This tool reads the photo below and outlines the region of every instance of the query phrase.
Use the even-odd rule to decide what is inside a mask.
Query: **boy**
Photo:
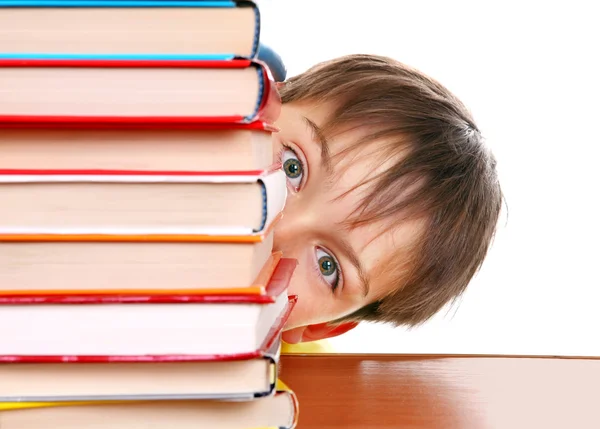
[[[443,86],[419,72],[389,58],[369,55],[352,55],[325,62],[278,85],[284,107],[276,124],[280,131],[274,135],[275,158],[281,161],[288,180],[289,194],[283,218],[276,227],[274,248],[300,261],[289,290],[300,297],[283,334],[284,341],[291,344],[324,339],[346,332],[363,320],[413,326],[426,321],[446,304],[459,296],[481,265],[493,237],[501,206],[502,196],[493,155],[484,147],[481,135],[465,106]]]

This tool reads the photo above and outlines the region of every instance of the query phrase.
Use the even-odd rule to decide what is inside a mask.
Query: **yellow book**
[[[162,420],[166,426],[172,427],[172,421],[178,421],[178,428],[187,429],[197,428],[199,422],[209,424],[213,427],[230,429],[244,427],[251,429],[285,428],[292,429],[297,426],[299,409],[296,394],[278,378],[276,386],[278,391],[275,395],[250,401],[210,401],[200,400],[154,401],[93,401],[12,403],[0,402],[0,428],[5,429],[17,429],[21,427],[32,429],[45,429],[49,427],[59,427],[63,429],[86,429],[82,422],[94,420],[98,424],[96,417],[102,415],[102,421],[107,429],[141,429],[151,422],[158,425]],[[94,428],[103,428],[104,426],[94,426]],[[269,425],[260,425],[259,421]]]

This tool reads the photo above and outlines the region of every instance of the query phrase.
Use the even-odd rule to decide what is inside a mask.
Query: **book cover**
[[[59,427],[65,429],[82,429],[91,428],[86,422],[93,421],[98,424],[98,412],[105,416],[100,425],[95,424],[94,428],[107,429],[117,427],[126,427],[132,429],[143,429],[149,425],[171,427],[174,421],[178,421],[178,427],[193,428],[202,425],[209,427],[244,428],[254,429],[263,428],[293,429],[297,426],[299,415],[298,399],[292,389],[277,390],[274,395],[253,401],[120,401],[74,402],[0,403],[0,423],[4,429],[18,429],[24,427],[31,429],[45,429],[49,427]]]
[[[248,400],[272,395],[280,386],[277,381],[281,331],[296,301],[296,297],[292,296],[285,310],[273,325],[268,336],[260,348],[250,353],[218,355],[111,356],[0,356],[0,369],[4,382],[0,389],[0,410],[10,408],[9,403],[40,402],[124,401],[201,399],[206,400]],[[225,377],[229,380],[220,382],[215,377]],[[63,383],[58,387],[54,385],[61,378]],[[193,385],[187,380],[198,378]],[[152,376],[155,383],[145,381]],[[163,390],[159,387],[161,383],[166,383]],[[20,368],[26,371],[12,371]],[[194,373],[186,375],[186,370]]]
[[[246,312],[242,313],[242,306],[252,305],[257,310],[261,310],[263,306],[274,306],[272,311],[265,313],[264,320],[274,321],[264,326],[264,339],[257,349],[242,348],[232,345],[224,348],[228,350],[241,350],[222,353],[200,354],[196,353],[158,354],[146,352],[142,355],[129,352],[125,354],[96,355],[88,353],[80,355],[48,354],[43,356],[29,352],[25,354],[5,354],[0,357],[0,362],[135,362],[139,361],[150,362],[170,362],[224,359],[228,360],[253,357],[257,357],[260,352],[270,348],[276,339],[276,335],[283,327],[297,300],[295,295],[288,296],[286,291],[297,264],[295,259],[281,258],[270,279],[265,295],[158,295],[154,296],[106,294],[102,295],[29,295],[9,295],[0,297],[0,312],[3,318],[10,317],[8,312],[23,315],[27,307],[36,307],[51,308],[61,312],[64,317],[69,316],[71,307],[78,309],[84,308],[90,313],[94,307],[114,308],[116,304],[125,312],[129,306],[138,307],[157,305],[166,306],[170,304],[186,306],[196,304],[207,305],[206,311],[219,308],[220,318],[225,320],[240,314],[254,314]],[[17,335],[16,327],[12,337],[6,337],[6,346],[11,349],[20,345],[8,346],[8,342],[21,343],[21,338],[27,343],[32,342]],[[208,346],[197,344],[186,348],[208,350]],[[137,350],[148,350],[148,346],[135,346]],[[96,344],[91,347],[83,345],[86,350],[97,349]],[[82,326],[74,330],[87,330],[89,326]],[[195,323],[202,323],[198,313]],[[36,330],[36,325],[23,328]],[[209,318],[215,325],[215,330],[218,324],[214,319]],[[149,339],[139,338],[146,345]],[[57,331],[51,328],[50,337]],[[61,338],[69,334],[61,331]],[[255,323],[261,323],[259,318]],[[41,347],[33,346],[37,350]],[[182,346],[175,346],[178,350]],[[257,313],[253,318],[259,317]],[[43,327],[48,331],[48,326]]]
[[[15,241],[80,241],[163,241],[167,240],[204,242],[217,241],[250,242],[260,241],[266,232],[282,213],[287,195],[287,189],[284,175],[278,162],[266,169],[253,171],[158,171],[92,170],[40,170],[0,169],[0,187],[21,184],[31,184],[62,185],[66,184],[89,185],[89,192],[94,195],[87,212],[81,206],[85,204],[73,194],[68,201],[61,202],[55,198],[47,202],[52,205],[59,204],[64,209],[55,213],[57,222],[44,226],[45,219],[53,218],[42,202],[44,198],[43,185],[36,197],[22,198],[19,188],[11,189],[16,201],[10,207],[23,207],[13,213],[16,218],[7,212],[0,216],[0,242]],[[196,217],[201,217],[205,211],[206,222],[200,222],[180,224],[173,220],[169,226],[136,226],[143,220],[136,218],[136,225],[126,226],[119,220],[119,216],[127,216],[127,212],[113,214],[103,220],[103,210],[94,210],[92,206],[102,203],[93,188],[103,184],[120,185],[146,185],[169,184],[224,185],[218,188],[204,186],[207,199],[216,192],[227,192],[227,185],[256,184],[260,187],[262,198],[259,223],[253,226],[220,225],[215,222],[216,214],[204,209],[196,212]],[[65,222],[71,205],[74,217],[82,218],[84,214],[95,214],[96,220]],[[119,205],[115,196],[120,188],[108,187],[112,191],[106,195],[106,204]],[[29,213],[41,213],[27,224],[21,217]],[[57,189],[58,195],[64,196],[64,186]],[[5,203],[10,196],[6,187]],[[242,211],[238,216],[245,217],[246,213]],[[162,200],[148,203],[166,203]],[[244,220],[236,218],[235,223]],[[124,199],[121,204],[131,201]],[[22,190],[27,191],[31,187],[26,187]],[[161,223],[165,222],[163,215]]]
[[[241,59],[227,60],[120,60],[0,59],[0,89],[5,95],[0,101],[0,123],[78,123],[129,124],[160,123],[176,126],[194,123],[243,123],[259,122],[274,123],[280,114],[281,102],[278,92],[270,79],[267,66],[262,61]],[[31,92],[31,87],[37,87],[37,92]],[[147,102],[159,96],[154,103]],[[65,80],[72,83],[65,87]]]

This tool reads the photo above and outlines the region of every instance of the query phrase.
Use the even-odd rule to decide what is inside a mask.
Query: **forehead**
[[[344,182],[356,184],[358,179],[366,171],[371,172],[368,176],[373,177],[378,173],[385,171],[398,155],[398,147],[390,152],[391,145],[383,139],[374,139],[370,138],[377,131],[369,122],[367,118],[362,122],[347,124],[337,124],[336,128],[330,127],[335,118],[333,117],[335,110],[332,103],[322,103],[311,101],[304,101],[284,104],[279,122],[284,130],[296,134],[302,134],[318,141],[322,136],[326,141],[327,148],[333,165],[336,165],[335,172],[336,179],[341,179],[341,173],[347,173]],[[316,132],[308,123],[314,124],[320,130]],[[346,171],[352,167],[352,171]]]

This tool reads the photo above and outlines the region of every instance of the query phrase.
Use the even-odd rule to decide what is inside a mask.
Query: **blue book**
[[[238,57],[252,59],[257,56],[260,34],[260,11],[253,1],[203,0],[0,0],[0,59],[101,59],[106,60],[135,59],[182,60],[225,60]]]

